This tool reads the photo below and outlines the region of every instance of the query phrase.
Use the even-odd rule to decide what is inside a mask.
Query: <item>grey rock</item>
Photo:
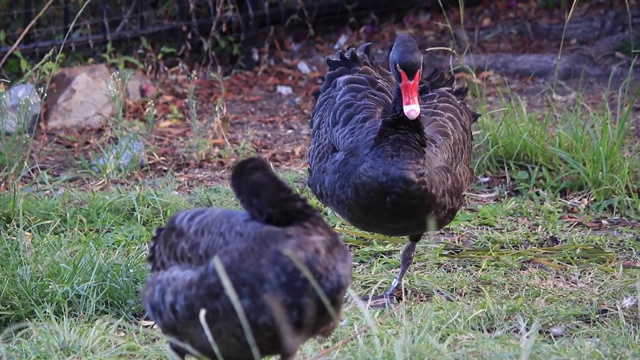
[[[5,133],[10,134],[17,132],[25,132],[23,131],[33,132],[40,113],[41,105],[41,100],[34,85],[30,84],[19,84],[12,87],[7,91],[0,94],[0,128],[4,128]]]
[[[144,143],[135,135],[128,135],[111,148],[108,155],[100,157],[91,168],[94,172],[101,172],[101,169],[106,169],[113,170],[118,169],[122,170],[127,168],[135,158],[137,161],[138,166],[144,166],[146,162],[144,155]]]
[[[52,129],[58,129],[70,127],[85,127],[96,128],[102,125],[103,118],[109,116],[113,109],[107,92],[106,85],[111,75],[105,64],[94,65],[64,69],[53,77],[47,95],[47,128]]]
[[[155,86],[142,74],[138,72],[129,77],[126,83],[127,98],[133,102],[140,102],[141,100],[155,91]]]
[[[126,89],[127,87],[127,96],[130,100],[134,102],[138,102],[141,101],[142,97],[141,88],[141,83],[140,78],[136,77],[132,77],[132,78],[128,80],[126,84],[127,84]]]

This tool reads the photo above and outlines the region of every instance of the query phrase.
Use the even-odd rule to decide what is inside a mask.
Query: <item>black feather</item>
[[[464,104],[468,89],[454,86],[454,78],[436,69],[422,78],[419,89],[421,114],[417,120],[410,120],[403,115],[399,86],[391,71],[380,67],[371,55],[370,44],[364,44],[359,47],[337,52],[333,58],[327,60],[329,68],[315,105],[311,123],[312,139],[308,153],[309,163],[308,185],[321,202],[335,211],[353,225],[364,230],[391,235],[415,235],[427,231],[428,219],[435,219],[439,229],[451,221],[464,202],[464,192],[473,180],[473,172],[470,166],[472,143],[471,125],[479,116]],[[412,38],[402,34],[390,51],[390,69],[395,69],[394,61],[403,68],[421,66],[422,57]]]
[[[338,323],[334,314],[340,314],[343,298],[351,279],[351,256],[347,247],[316,210],[277,177],[265,161],[255,158],[240,161],[234,169],[231,178],[232,187],[246,212],[214,208],[185,209],[173,215],[165,226],[158,228],[149,245],[149,260],[151,271],[142,294],[142,300],[150,318],[155,321],[163,333],[189,345],[208,358],[217,359],[199,320],[201,309],[207,310],[205,320],[224,358],[232,360],[254,359],[251,348],[237,314],[213,260],[218,257],[239,299],[261,356],[280,354],[282,359],[293,359],[298,347],[310,338],[319,335],[328,336]],[[304,265],[320,287],[329,302],[328,308],[312,284],[299,267],[300,263]],[[170,348],[183,359],[191,351],[173,342]]]

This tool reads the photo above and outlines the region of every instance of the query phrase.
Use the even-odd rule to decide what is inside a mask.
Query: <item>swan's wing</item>
[[[152,271],[164,270],[178,264],[187,264],[195,266],[205,264],[220,251],[239,240],[245,241],[250,238],[247,233],[252,229],[248,215],[242,212],[225,209],[209,208],[198,208],[180,211],[171,217],[165,226],[158,228],[149,245],[149,255],[148,259]]]
[[[339,51],[331,58],[327,59],[329,70],[320,89],[311,123],[312,131],[312,144],[309,151],[310,166],[317,162],[322,162],[329,154],[341,151],[353,144],[352,138],[358,133],[369,127],[377,127],[381,118],[386,115],[392,100],[394,80],[389,71],[380,67],[370,53],[370,44],[364,44],[358,48],[352,47],[345,51]]]

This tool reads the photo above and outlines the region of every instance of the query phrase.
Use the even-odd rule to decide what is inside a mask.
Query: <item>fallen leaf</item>
[[[262,96],[254,96],[250,97],[244,98],[244,101],[250,103],[256,102],[262,99]]]
[[[481,71],[477,76],[478,79],[483,80],[488,78],[493,75],[493,72],[491,71]]]
[[[172,118],[168,120],[164,120],[160,122],[156,125],[159,128],[166,128],[176,124],[180,124],[182,122],[178,119],[176,118]]]
[[[565,214],[561,216],[560,219],[561,220],[573,222],[581,221],[580,220],[577,216],[569,214]]]
[[[482,84],[482,81],[470,74],[460,72],[462,73],[456,73],[455,76],[456,79],[462,78],[473,83],[478,84]]]
[[[141,326],[146,327],[151,327],[155,325],[156,324],[155,321],[149,320],[141,320],[140,323]]]
[[[598,228],[602,225],[594,222],[587,222],[582,224],[585,226],[591,228]]]

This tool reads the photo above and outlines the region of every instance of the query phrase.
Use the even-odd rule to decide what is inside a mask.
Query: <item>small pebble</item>
[[[297,65],[298,70],[302,72],[303,74],[308,75],[310,72],[311,74],[311,69],[308,64],[304,61],[300,61]]]
[[[621,306],[623,309],[627,309],[634,305],[636,302],[636,298],[633,296],[629,296],[624,298],[621,304]]]
[[[348,35],[344,34],[343,33],[335,44],[333,48],[336,50],[338,50],[342,48],[346,43],[348,39]]]
[[[292,98],[288,100],[288,104],[292,106],[299,106],[300,102],[300,98]]]
[[[276,88],[276,92],[278,93],[286,96],[292,94],[293,91],[291,87],[289,86],[281,85],[277,85]]]
[[[549,329],[549,333],[554,337],[562,337],[566,335],[566,330],[565,326],[559,325],[555,325]]]

